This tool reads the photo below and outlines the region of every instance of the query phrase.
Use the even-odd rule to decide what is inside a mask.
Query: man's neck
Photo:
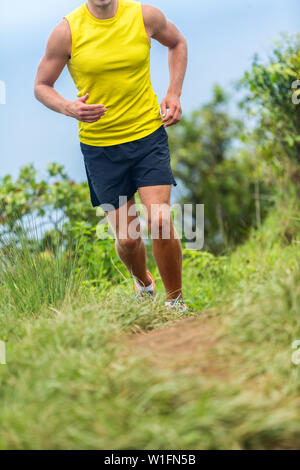
[[[99,19],[108,19],[113,18],[116,14],[117,13],[119,0],[112,0],[111,4],[108,6],[93,6],[89,0],[87,2],[87,6],[90,13],[95,17]]]

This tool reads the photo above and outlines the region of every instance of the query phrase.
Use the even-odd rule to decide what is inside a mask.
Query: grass
[[[199,369],[174,368],[164,361],[154,367],[151,356],[144,356],[137,350],[128,350],[127,336],[164,327],[167,335],[169,325],[178,320],[178,316],[164,308],[162,295],[155,303],[148,301],[137,303],[129,293],[126,282],[109,290],[86,289],[79,292],[73,277],[74,268],[62,270],[61,260],[47,263],[46,275],[36,276],[41,267],[30,258],[14,263],[1,279],[0,322],[0,338],[7,341],[7,365],[0,368],[0,449],[291,449],[300,449],[300,367],[292,364],[292,342],[300,337],[300,269],[299,220],[294,206],[288,203],[282,212],[282,207],[272,213],[260,231],[254,231],[248,242],[229,255],[217,258],[207,253],[185,253],[185,295],[193,308],[190,316],[211,308],[200,316],[218,324],[215,333],[216,341],[210,349],[199,356],[198,360],[211,366],[211,373],[199,373]]]
[[[17,315],[30,314],[34,316],[38,315],[44,306],[57,306],[78,289],[80,284],[80,276],[76,271],[76,254],[73,258],[65,255],[63,246],[59,246],[54,253],[47,249],[40,253],[40,239],[34,225],[35,221],[31,220],[28,228],[19,224],[15,236],[7,235],[1,237],[0,258],[0,292],[2,300],[2,305],[9,314]]]

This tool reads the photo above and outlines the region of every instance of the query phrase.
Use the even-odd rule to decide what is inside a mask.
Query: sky
[[[0,11],[0,103],[1,101],[1,81],[6,87],[6,104],[0,104],[0,178],[9,173],[16,177],[21,166],[33,162],[40,175],[44,175],[48,164],[54,161],[64,165],[70,177],[77,181],[86,181],[85,172],[77,132],[77,121],[50,111],[33,98],[33,84],[38,64],[43,54],[49,34],[62,17],[84,3],[77,0],[16,0],[12,2],[1,0]],[[210,100],[213,84],[218,83],[230,90],[232,84],[242,76],[244,71],[249,68],[255,52],[264,58],[272,48],[272,43],[282,32],[295,33],[300,32],[300,0],[148,0],[141,3],[149,3],[158,7],[175,23],[186,37],[189,47],[189,63],[182,96],[182,104],[185,114]],[[168,87],[167,49],[153,41],[151,52],[151,70],[153,87],[161,102]],[[55,85],[57,89],[66,99],[76,100],[76,90],[66,69]]]

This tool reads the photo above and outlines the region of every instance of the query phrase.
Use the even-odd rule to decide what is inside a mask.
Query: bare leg
[[[167,301],[175,299],[182,295],[182,252],[180,240],[178,238],[175,230],[170,212],[170,202],[171,186],[154,186],[152,187],[145,187],[139,188],[139,192],[141,200],[147,211],[148,223],[149,230],[153,239],[153,253],[167,293]],[[168,227],[165,232],[164,227]]]
[[[134,206],[135,202],[134,197],[125,205],[115,211],[107,213],[108,220],[116,235],[116,250],[121,260],[132,275],[136,278],[140,285],[148,286],[152,282],[146,271],[146,251],[145,246],[140,234],[140,225],[137,213]],[[130,224],[133,223],[138,235],[133,238],[129,232]]]

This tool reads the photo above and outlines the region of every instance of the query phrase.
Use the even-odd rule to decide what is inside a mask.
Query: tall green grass
[[[72,295],[80,286],[80,277],[76,268],[77,254],[66,251],[63,244],[59,244],[55,249],[48,247],[43,251],[41,251],[39,234],[32,219],[27,227],[20,223],[15,227],[14,231],[1,237],[0,262],[0,289],[2,306],[18,315],[32,314],[37,315],[44,306],[56,306],[61,304],[67,297]]]

